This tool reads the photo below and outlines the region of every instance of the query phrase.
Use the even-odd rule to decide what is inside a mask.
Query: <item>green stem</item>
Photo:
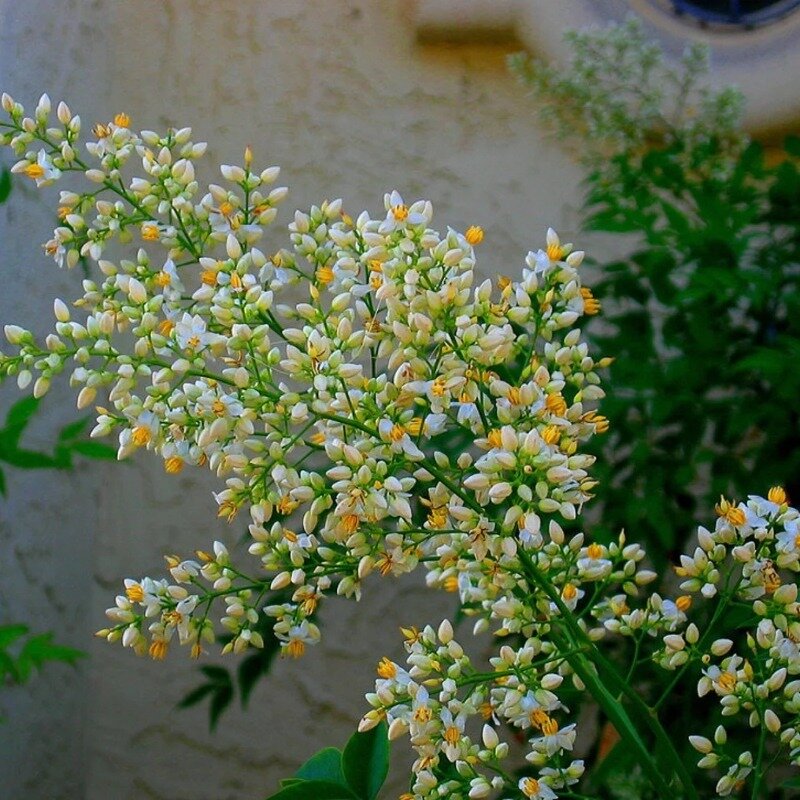
[[[674,771],[680,779],[689,800],[699,800],[692,778],[668,735],[659,721],[654,710],[648,707],[633,688],[621,677],[612,663],[606,659],[585,632],[577,623],[572,614],[559,595],[541,574],[528,553],[519,548],[518,556],[529,578],[545,592],[558,608],[562,619],[575,641],[573,646],[584,641],[589,647],[589,662],[601,670],[606,680],[613,684],[616,690],[626,697],[655,737],[671,763]],[[572,666],[587,685],[592,685],[592,693],[613,723],[621,711],[630,729],[617,729],[638,750],[644,749],[648,760],[643,762],[643,766],[653,775],[657,776],[659,785],[664,782],[652,757],[621,705],[597,678],[589,684],[570,659]],[[595,694],[594,688],[603,693]],[[674,797],[674,792],[667,796]]]

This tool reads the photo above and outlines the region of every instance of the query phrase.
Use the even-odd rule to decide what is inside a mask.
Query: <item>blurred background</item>
[[[193,126],[196,140],[209,142],[209,163],[240,163],[245,145],[252,145],[257,165],[279,164],[290,195],[277,220],[287,224],[293,209],[341,196],[347,212],[381,212],[383,193],[397,188],[407,201],[428,197],[434,204],[436,228],[483,226],[480,268],[487,274],[516,274],[528,249],[542,245],[548,225],[592,254],[598,283],[609,278],[600,266],[631,254],[624,227],[585,223],[586,144],[566,148],[538,112],[543,104],[508,68],[507,55],[521,50],[558,67],[571,56],[561,36],[568,29],[639,18],[646,36],[676,63],[687,44],[701,41],[711,47],[711,86],[738,86],[744,97],[744,121],[732,123],[766,144],[766,164],[781,160],[781,141],[800,121],[800,13],[795,2],[660,2],[656,0],[324,0],[216,0],[0,0],[0,86],[31,110],[42,92],[67,101],[88,127],[124,110],[136,129]],[[167,477],[159,460],[143,455],[119,466],[76,448],[71,469],[29,469],[2,463],[6,493],[0,500],[0,625],[25,623],[33,634],[53,631],[53,642],[89,653],[74,664],[50,663],[23,684],[0,689],[0,798],[11,800],[141,800],[227,800],[263,797],[311,753],[328,744],[342,744],[358,723],[379,657],[400,654],[398,626],[437,621],[457,607],[455,596],[425,591],[421,574],[402,581],[371,581],[360,605],[333,600],[322,609],[323,641],[299,662],[276,660],[268,677],[256,682],[246,711],[233,701],[215,733],[208,730],[208,699],[178,711],[180,699],[208,678],[179,653],[158,664],[92,638],[125,577],[161,574],[164,553],[188,553],[218,538],[234,546],[245,529],[216,520],[215,476],[199,471]],[[52,231],[57,192],[17,182],[0,209],[0,318],[45,334],[51,325],[53,296],[72,297],[80,290],[81,270],[59,271],[39,247]],[[51,453],[64,427],[79,418],[71,392],[63,383],[47,395],[23,432],[26,449]],[[665,559],[680,545],[667,500],[641,521]],[[691,522],[698,472],[681,478],[682,510]],[[619,337],[637,339],[639,329],[610,326],[597,336],[618,337],[615,355],[625,355]],[[0,420],[22,395],[10,384],[0,386]],[[755,439],[784,452],[794,441],[759,429]],[[682,406],[660,420],[666,429],[698,411]],[[650,492],[665,494],[670,470],[661,463]],[[783,292],[797,280],[793,262],[776,286]],[[786,196],[772,204],[785,209],[796,195],[789,175]],[[621,287],[609,284],[606,302],[620,305]],[[685,434],[694,442],[714,435],[698,428]],[[751,403],[770,377],[761,375],[748,398]],[[617,516],[638,513],[635,496]],[[772,379],[790,362],[776,355]],[[782,343],[780,330],[758,346]],[[751,470],[750,452],[734,456]],[[641,409],[627,418],[628,428],[641,419]],[[766,473],[752,490],[766,491]],[[270,241],[284,243],[277,225]],[[403,791],[402,777],[386,790]],[[620,420],[629,412],[617,399]]]

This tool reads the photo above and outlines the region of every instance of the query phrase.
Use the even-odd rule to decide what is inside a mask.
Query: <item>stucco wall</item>
[[[193,124],[198,138],[209,140],[211,161],[238,160],[245,144],[252,143],[258,162],[282,164],[291,208],[342,195],[349,210],[380,209],[384,191],[396,187],[407,198],[432,198],[439,227],[481,224],[487,231],[481,254],[486,273],[515,271],[528,247],[541,241],[549,223],[572,237],[576,228],[579,172],[537,126],[531,104],[504,68],[507,46],[417,44],[411,4],[392,0],[237,0],[103,0],[0,0],[0,84],[31,106],[43,89],[68,100],[88,125],[125,109],[140,127]],[[379,656],[402,653],[397,625],[437,621],[451,609],[452,598],[425,592],[416,575],[404,582],[372,580],[361,606],[333,600],[323,612],[324,642],[299,663],[281,662],[253,696],[249,713],[231,712],[215,735],[208,735],[204,710],[174,711],[175,702],[197,681],[194,665],[178,655],[159,665],[91,639],[123,577],[160,572],[163,552],[188,552],[220,537],[232,543],[243,531],[217,523],[211,491],[217,481],[200,471],[167,478],[157,460],[144,457],[124,466],[84,465],[74,474],[13,475],[9,499],[0,501],[0,614],[58,630],[62,640],[91,650],[91,659],[77,672],[55,666],[27,689],[1,695],[11,723],[0,727],[0,795],[6,800],[142,800],[240,800],[263,797],[309,753],[324,745],[342,743],[359,719]],[[0,321],[24,321],[44,331],[55,294],[74,295],[81,276],[57,271],[37,245],[47,237],[55,195],[20,190],[0,212]],[[48,400],[34,433],[43,441],[75,413],[61,390]],[[1,413],[15,395],[6,386],[0,398]]]

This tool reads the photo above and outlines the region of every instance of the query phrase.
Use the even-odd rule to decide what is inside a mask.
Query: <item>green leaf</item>
[[[181,709],[188,708],[195,705],[200,702],[210,693],[216,690],[216,685],[211,683],[206,683],[197,687],[186,695],[178,702],[177,707]]]
[[[800,777],[795,777],[786,780],[781,784],[781,788],[800,788]]]
[[[328,747],[318,752],[302,765],[295,774],[296,778],[307,780],[320,780],[335,783],[345,787],[347,786],[342,764],[343,754],[338,748]]]
[[[85,433],[91,422],[91,417],[84,417],[64,426],[59,432],[58,439],[61,442],[69,441],[77,438]]]
[[[211,699],[209,710],[209,727],[211,731],[214,731],[221,715],[226,708],[233,702],[234,692],[232,685],[225,686],[220,685],[215,687],[214,693]]]
[[[4,472],[0,469],[0,492],[3,496],[7,496],[7,488],[6,483],[5,476]]]
[[[266,800],[353,800],[357,797],[345,787],[330,781],[311,780],[293,783],[283,788],[275,794],[269,796]]]
[[[788,135],[785,140],[785,148],[787,153],[795,157],[800,157],[800,136],[794,135]]]
[[[10,194],[12,186],[10,169],[4,168],[0,172],[0,204],[5,203]]]
[[[0,626],[0,649],[4,649],[22,636],[28,633],[29,629],[26,625],[18,624]]]
[[[82,651],[53,643],[53,632],[48,632],[31,637],[25,642],[17,660],[17,666],[20,676],[20,681],[24,682],[30,675],[33,669],[40,669],[46,662],[58,661],[74,665],[80,659],[87,655]]]
[[[344,749],[342,761],[343,770],[347,783],[360,800],[374,800],[387,777],[389,766],[389,751],[388,726],[383,720],[379,725],[366,732],[353,734]]]
[[[27,396],[18,401],[9,409],[5,422],[5,426],[2,430],[3,439],[8,442],[11,447],[15,447],[19,441],[21,435],[39,406],[40,400],[31,396]]]
[[[82,440],[74,443],[71,447],[72,451],[90,459],[103,460],[117,460],[117,450],[113,447],[109,445],[91,440]]]
[[[232,685],[231,677],[227,669],[223,667],[211,665],[201,666],[200,671],[213,683],[228,685]]]
[[[0,458],[10,465],[23,469],[42,469],[53,468],[59,466],[59,462],[51,456],[44,453],[21,449],[8,449],[0,452]]]

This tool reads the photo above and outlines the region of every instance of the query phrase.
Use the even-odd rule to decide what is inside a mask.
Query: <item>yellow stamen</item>
[[[521,401],[521,396],[520,389],[516,387],[511,387],[508,392],[508,398],[509,402],[513,405],[519,405]]]
[[[562,396],[558,393],[547,395],[545,402],[545,408],[550,412],[556,416],[562,417],[566,414],[567,408],[566,402]]]
[[[768,494],[768,500],[778,505],[782,505],[787,502],[787,495],[783,487],[775,486],[770,488]]]
[[[420,632],[414,625],[409,627],[400,627],[400,630],[405,639],[406,644],[413,644],[419,640],[420,636]]]
[[[444,735],[444,739],[448,744],[453,745],[457,744],[460,740],[461,736],[460,730],[455,726],[449,726],[445,731]]]
[[[408,218],[409,212],[408,207],[403,204],[398,204],[391,209],[391,213],[398,222],[403,222]]]
[[[552,244],[547,247],[546,253],[548,257],[551,261],[557,261],[561,260],[563,253],[563,249],[560,244]]]
[[[132,440],[135,446],[143,446],[147,444],[151,441],[152,435],[150,429],[144,426],[136,426],[132,432]]]
[[[443,583],[443,587],[445,591],[454,593],[458,591],[458,576],[452,575],[444,579]]]
[[[601,309],[601,304],[593,295],[591,291],[588,287],[582,287],[580,293],[584,301],[584,313],[587,315],[596,315]]]
[[[581,416],[582,421],[595,425],[595,429],[598,434],[606,432],[609,428],[609,422],[607,418],[593,410],[585,413]]]
[[[392,428],[389,435],[391,440],[396,443],[402,440],[406,434],[406,430],[403,426],[399,424],[395,424]]]
[[[502,444],[502,437],[500,429],[494,429],[489,432],[487,437],[487,441],[491,447],[496,449],[501,448]]]
[[[470,226],[465,233],[465,238],[470,245],[475,246],[481,243],[484,237],[484,232],[482,228],[478,226]]]
[[[439,529],[443,528],[447,524],[448,516],[448,511],[446,505],[431,509],[428,515],[427,520],[428,523],[432,528]]]
[[[230,500],[225,500],[220,504],[217,516],[220,518],[224,518],[231,522],[238,512],[238,508],[234,501]]]
[[[29,178],[33,179],[37,179],[43,177],[45,170],[39,163],[33,163],[26,166],[23,171]]]
[[[744,524],[746,520],[746,516],[744,510],[734,505],[721,496],[719,503],[715,507],[716,514],[734,526],[740,526]]]
[[[316,276],[317,281],[323,285],[328,285],[334,280],[334,272],[331,266],[322,266],[317,269]]]
[[[183,459],[177,456],[173,456],[165,460],[164,464],[165,470],[168,474],[178,474],[183,468],[185,463]]]
[[[116,114],[113,120],[114,124],[118,127],[123,128],[129,128],[131,120],[128,114],[121,112]]]
[[[684,595],[678,597],[675,602],[676,606],[678,610],[685,613],[691,606],[693,601],[691,595]]]
[[[522,784],[522,790],[525,795],[532,798],[539,794],[540,788],[538,780],[531,778],[526,778]]]
[[[578,591],[576,587],[572,584],[566,584],[562,591],[562,598],[567,601],[570,601],[577,597]]]
[[[383,657],[379,663],[376,670],[379,677],[386,679],[394,679],[397,674],[397,669],[394,663],[387,657]]]
[[[161,335],[165,336],[169,336],[175,328],[175,323],[169,319],[165,319],[160,323],[158,327],[158,331]]]
[[[718,685],[725,691],[733,691],[737,682],[736,676],[729,672],[723,672],[717,680]]]
[[[559,729],[559,724],[553,719],[551,718],[546,721],[542,723],[541,728],[542,733],[547,736],[551,736],[556,734]]]
[[[296,659],[300,658],[304,654],[306,647],[304,642],[297,639],[293,639],[285,646],[285,651],[291,658]]]
[[[144,598],[144,592],[143,588],[140,584],[136,583],[126,587],[125,592],[128,600],[132,602],[141,602]]]
[[[155,241],[159,240],[160,234],[157,225],[153,223],[144,223],[141,228],[141,236],[146,241]]]
[[[277,503],[277,509],[280,514],[285,515],[291,514],[298,506],[300,504],[288,495],[283,495]],[[289,541],[296,541],[296,535],[294,538]],[[286,538],[291,538],[287,536]]]
[[[604,552],[604,548],[599,543],[593,543],[587,547],[587,557],[591,559],[599,559],[603,557]]]
[[[405,428],[408,433],[413,436],[417,436],[421,433],[424,422],[422,418],[414,418],[405,424]]]
[[[555,445],[560,441],[561,435],[561,430],[558,426],[552,425],[547,425],[540,434],[547,445]]]
[[[446,383],[443,377],[439,377],[434,380],[431,389],[432,394],[437,397],[443,397],[446,391]]]
[[[427,706],[419,706],[414,713],[414,717],[415,721],[423,723],[430,721],[432,718],[432,713],[431,709]]]
[[[109,136],[111,132],[109,127],[106,125],[101,123],[97,123],[92,129],[94,136],[99,139],[105,138]]]
[[[344,516],[342,521],[345,532],[349,534],[355,533],[359,528],[361,520],[357,514],[348,514]]]
[[[161,639],[154,639],[149,648],[149,654],[153,660],[163,660],[166,656],[168,649],[168,641]]]

